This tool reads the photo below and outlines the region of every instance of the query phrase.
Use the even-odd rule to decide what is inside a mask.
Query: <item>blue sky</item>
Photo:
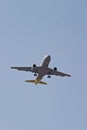
[[[0,129],[3,130],[45,130],[87,130],[87,68],[87,8],[87,2],[83,0],[64,0],[60,1],[56,0],[43,0],[45,1],[37,0],[14,0],[16,1],[8,0],[1,0],[0,3],[0,65]],[[23,82],[28,79],[33,79],[35,78],[32,73],[20,72],[10,69],[11,66],[32,66],[34,63],[38,65],[40,64],[43,57],[48,54],[51,55],[51,60],[50,67],[57,67],[59,71],[62,71],[70,74],[73,76],[70,78],[55,77],[54,75],[50,80],[46,76],[42,79],[48,83],[48,86],[40,85],[36,85]]]

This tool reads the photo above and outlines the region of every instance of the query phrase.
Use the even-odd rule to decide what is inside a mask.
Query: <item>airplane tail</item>
[[[35,83],[35,85],[40,84],[42,84],[47,85],[47,83],[42,81],[34,80],[25,80],[25,82]]]

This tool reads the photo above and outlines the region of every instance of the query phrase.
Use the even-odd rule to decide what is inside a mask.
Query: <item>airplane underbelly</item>
[[[41,80],[44,76],[46,72],[46,69],[45,68],[41,68],[39,72],[38,71],[38,75],[36,79],[37,79]]]
[[[44,75],[40,74],[39,73],[36,79],[37,80],[41,80],[42,79]]]

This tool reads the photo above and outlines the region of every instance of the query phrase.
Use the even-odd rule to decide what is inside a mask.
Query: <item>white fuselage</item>
[[[36,80],[41,80],[46,73],[48,69],[47,69],[51,59],[52,58],[48,55],[46,55],[43,59],[41,65],[41,67],[36,78]]]

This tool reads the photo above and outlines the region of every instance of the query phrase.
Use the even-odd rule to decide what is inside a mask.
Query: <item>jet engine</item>
[[[57,67],[54,67],[54,71],[57,71]]]
[[[34,76],[37,76],[36,72],[35,74],[34,72]]]
[[[33,64],[33,68],[37,67],[36,66],[36,64]]]
[[[48,74],[47,78],[51,78],[50,74],[49,76]]]
[[[33,64],[31,68],[32,72],[35,71],[36,65],[37,64]]]
[[[36,67],[36,64],[33,64],[32,71],[34,72],[35,71]],[[34,73],[34,76],[38,76],[36,75],[38,74]]]

